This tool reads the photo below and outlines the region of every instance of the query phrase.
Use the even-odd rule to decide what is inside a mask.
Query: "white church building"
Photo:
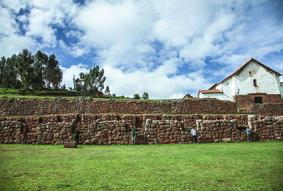
[[[251,103],[278,103],[282,102],[283,96],[283,82],[280,83],[280,78],[281,74],[278,72],[261,63],[253,58],[251,59],[235,71],[220,82],[215,84],[207,90],[200,90],[198,94],[198,98],[216,98],[221,100],[238,101],[243,101]]]

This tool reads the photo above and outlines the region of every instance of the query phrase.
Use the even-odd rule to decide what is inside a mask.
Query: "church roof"
[[[241,66],[235,71],[220,82],[219,84],[224,82],[230,78],[231,77],[240,73],[246,66],[252,62],[254,62],[263,67],[267,70],[276,74],[277,75],[281,76],[282,75],[278,72],[265,65],[253,58],[251,58],[251,59],[246,62],[246,63]]]
[[[206,94],[212,94],[221,93],[219,94],[223,93],[223,91],[216,89],[212,89],[208,90],[199,90],[199,93]]]
[[[277,75],[281,76],[282,75],[278,72],[265,65],[253,58],[251,58],[251,59],[246,62],[246,63],[242,65],[235,71],[225,78],[220,82],[215,84],[209,88],[209,90],[214,89],[215,89],[217,85],[222,83],[226,81],[231,78],[231,77],[240,73],[246,66],[252,62],[254,62],[263,67],[267,70],[276,74]]]

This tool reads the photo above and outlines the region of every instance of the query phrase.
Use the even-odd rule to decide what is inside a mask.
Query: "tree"
[[[74,90],[77,91],[82,91],[82,80],[79,78],[75,78],[75,74],[73,77]]]
[[[5,57],[1,57],[0,64],[0,86],[1,88],[5,88],[6,86],[6,79],[5,79],[7,75],[6,74],[6,59]]]
[[[139,94],[134,94],[134,99],[140,99],[140,98]]]
[[[142,96],[143,99],[149,99],[149,94],[146,92],[144,92]]]
[[[6,58],[5,57],[1,57],[0,62],[0,84],[2,84],[2,81],[4,77],[5,73]]]
[[[62,80],[62,72],[56,59],[55,55],[51,55],[49,56],[44,53],[38,50],[34,56],[28,49],[24,49],[18,54],[12,56],[8,58],[2,57],[0,60],[0,87],[22,88],[25,89],[39,90],[47,87],[48,88],[59,89],[60,83]]]
[[[110,96],[111,95],[109,86],[107,85],[105,89],[105,95]]]
[[[99,66],[96,66],[92,68],[89,73],[84,76],[84,86],[85,90],[91,93],[94,93],[99,91],[101,92],[104,88],[104,83],[106,79],[106,77],[104,77],[104,70],[102,69],[100,70]]]
[[[66,85],[64,84],[61,88],[61,90],[66,90]]]
[[[79,78],[76,79],[76,78],[73,79],[74,85],[74,89],[78,91],[80,91],[92,93],[101,93],[104,88],[104,83],[106,79],[106,78],[104,75],[104,70],[99,68],[99,66],[96,66],[91,69],[90,69],[88,73],[80,73]]]
[[[47,64],[45,71],[46,80],[47,84],[47,88],[51,88],[51,85],[53,89],[58,89],[60,84],[62,80],[62,75],[63,75],[62,71],[59,67],[58,62],[54,54],[53,54],[49,56]]]
[[[37,51],[36,55],[35,53],[34,68],[32,82],[32,89],[40,90],[41,89],[45,88],[45,80],[46,76],[45,75],[45,70],[48,63],[48,56],[40,51]]]
[[[0,60],[0,87],[5,88],[18,88],[19,86],[19,82],[17,78],[17,75],[14,63],[15,55],[11,56],[13,57],[7,59],[4,57],[3,56]]]
[[[12,58],[15,62],[16,64],[17,72],[19,76],[21,82],[22,88],[26,89],[30,89],[31,88],[31,84],[33,77],[34,68],[33,66],[34,60],[34,56],[26,49],[25,49],[20,53],[18,54],[16,58]]]

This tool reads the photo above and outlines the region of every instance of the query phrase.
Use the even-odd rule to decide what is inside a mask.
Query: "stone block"
[[[231,138],[222,138],[222,141],[225,142],[231,142]]]
[[[75,142],[64,142],[64,148],[77,148],[77,143]]]

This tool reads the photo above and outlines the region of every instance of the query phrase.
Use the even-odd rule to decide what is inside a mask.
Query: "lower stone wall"
[[[125,115],[101,114],[96,115],[86,114],[79,115],[75,114],[66,114],[64,115],[50,115],[33,117],[29,116],[23,117],[2,117],[0,120],[0,143],[17,143],[40,144],[62,144],[73,140],[75,132],[78,132],[79,144],[131,144],[131,134],[132,128],[136,128],[136,140],[137,144],[158,144],[181,143],[192,143],[190,132],[191,127],[198,128],[198,142],[242,141],[246,139],[245,130],[247,126],[253,127],[255,133],[253,137],[257,140],[281,140],[283,137],[283,116],[271,117],[273,116],[261,116],[235,115]]]

